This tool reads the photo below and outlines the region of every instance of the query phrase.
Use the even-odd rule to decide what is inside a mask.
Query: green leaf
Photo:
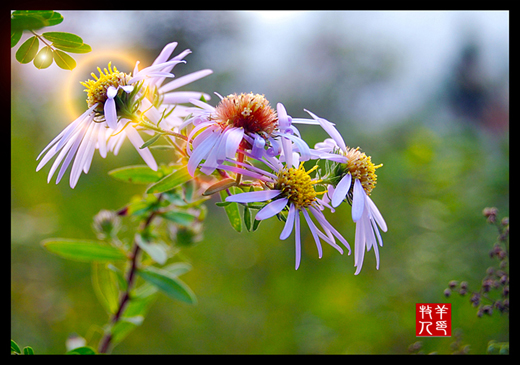
[[[66,354],[73,355],[95,355],[96,353],[96,352],[92,347],[86,346],[82,346],[66,352]]]
[[[25,348],[24,346],[23,353],[25,355],[34,355],[34,351],[30,346],[26,346]]]
[[[210,186],[202,195],[205,196],[211,195],[215,193],[229,188],[235,185],[236,185],[236,180],[231,178],[228,178],[221,180]]]
[[[48,20],[37,14],[26,11],[15,11],[11,16],[11,29],[18,30],[30,30],[39,29],[44,27],[50,25]]]
[[[168,271],[159,269],[154,267],[149,267],[145,269],[138,270],[138,274],[145,280],[155,286],[168,296],[175,299],[191,304],[195,304],[197,300],[192,290],[182,281]]]
[[[150,256],[153,260],[161,265],[165,263],[168,257],[166,251],[163,246],[157,243],[152,243],[148,242],[140,235],[136,235],[135,239],[138,246]]]
[[[55,50],[54,53],[54,60],[58,66],[62,69],[69,70],[73,70],[76,66],[76,62],[71,56],[64,52],[60,50]]]
[[[45,38],[50,41],[55,45],[59,45],[69,47],[78,47],[84,44],[82,38],[74,34],[63,32],[46,32],[41,35]]]
[[[185,183],[193,178],[187,170],[187,166],[184,166],[170,174],[166,176],[150,187],[148,189],[146,192],[147,194],[156,193],[162,193],[170,190],[184,183]]]
[[[11,48],[12,48],[18,43],[22,36],[23,32],[24,31],[18,30],[11,30]]]
[[[253,232],[257,230],[259,226],[262,221],[262,220],[253,219],[253,225],[252,230]]]
[[[121,342],[129,333],[137,327],[137,325],[131,321],[127,321],[123,316],[111,329],[112,338],[111,342],[112,346],[114,346]],[[133,302],[131,300],[130,304]]]
[[[63,51],[71,53],[88,53],[92,51],[92,49],[90,45],[84,43],[81,46],[73,47],[68,46],[59,44],[53,44],[54,47]]]
[[[158,140],[158,139],[163,135],[159,133],[157,134],[156,134],[148,140],[147,141],[143,143],[143,145],[138,148],[143,149],[149,146]]]
[[[216,202],[215,205],[220,207],[224,207],[229,205],[233,203],[231,202],[224,201],[222,202]]]
[[[107,266],[112,264],[94,262],[92,266],[92,283],[96,294],[100,302],[108,313],[115,314],[118,308],[119,298],[118,279],[116,273]]]
[[[112,177],[118,180],[131,183],[138,184],[146,184],[155,183],[165,175],[160,170],[156,171],[152,170],[146,165],[134,165],[115,169],[110,171],[108,174]]]
[[[47,20],[49,24],[47,25],[51,26],[59,24],[63,21],[64,18],[63,17],[60,13],[53,11],[52,14]]]
[[[242,232],[242,221],[240,215],[239,207],[238,203],[234,202],[224,207],[226,213],[230,222],[232,227],[238,232]],[[221,190],[220,194],[222,201],[225,201],[226,197],[229,196],[226,190]],[[228,189],[234,194],[242,192],[238,187],[232,187]]]
[[[126,260],[127,256],[121,250],[98,241],[80,240],[52,238],[41,242],[42,246],[51,252],[67,259],[84,262],[103,262],[117,260]]]
[[[52,17],[55,11],[51,10],[16,10],[12,12],[11,16],[13,17],[24,16],[28,16],[39,17],[44,19],[48,19]]]
[[[187,226],[191,225],[192,224],[195,218],[192,214],[187,213],[183,212],[169,211],[162,214],[160,215],[164,218],[174,222],[180,225]]]
[[[53,60],[53,53],[52,49],[48,46],[44,46],[38,53],[34,59],[33,63],[35,67],[39,69],[43,69],[47,68],[52,64]]]
[[[244,222],[246,226],[247,231],[251,231],[253,222],[252,221],[253,218],[251,213],[251,209],[246,206],[244,206]]]
[[[21,350],[17,343],[13,340],[11,338],[11,351],[13,352],[17,352],[15,353],[21,354],[22,351]]]
[[[177,276],[179,276],[191,270],[192,266],[188,263],[182,262],[176,262],[163,267],[162,269],[168,272],[172,275]]]
[[[39,41],[37,37],[33,36],[26,40],[20,47],[16,53],[16,58],[20,63],[25,64],[31,62],[34,58],[39,48]]]

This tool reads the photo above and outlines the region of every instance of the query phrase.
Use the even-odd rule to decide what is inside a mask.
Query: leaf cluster
[[[50,252],[66,259],[92,264],[92,283],[97,297],[109,316],[118,319],[107,324],[103,329],[105,336],[109,333],[111,346],[123,340],[127,334],[142,323],[151,305],[159,293],[175,300],[190,304],[197,304],[197,299],[192,289],[178,277],[192,269],[191,265],[176,259],[180,247],[193,243],[201,232],[202,223],[206,214],[205,208],[202,204],[207,198],[201,199],[196,190],[196,184],[183,165],[160,165],[156,172],[145,165],[134,165],[116,169],[108,172],[114,179],[128,183],[149,185],[144,196],[134,196],[128,204],[116,212],[102,211],[94,218],[93,227],[99,240],[52,238],[42,241],[42,246]],[[125,295],[129,297],[123,306],[121,300]],[[133,275],[129,275],[128,267],[132,267]],[[122,236],[130,232],[130,238]],[[140,254],[136,259],[136,248]],[[131,276],[139,280],[132,280]]]
[[[34,354],[34,350],[29,346],[27,346],[22,349],[20,347],[15,341],[11,339],[11,354],[14,355],[32,355]]]
[[[33,35],[23,42],[16,52],[16,60],[22,64],[26,64],[32,62],[35,67],[39,69],[43,69],[48,68],[54,61],[58,67],[67,70],[73,70],[76,66],[76,62],[69,53],[81,54],[91,52],[91,47],[83,42],[82,38],[74,34],[65,32],[47,32],[40,34],[35,33],[34,30],[59,24],[63,21],[63,17],[60,13],[50,10],[17,10],[11,13],[11,48],[15,47],[21,39],[24,32],[29,32]],[[39,47],[41,42],[44,47]]]

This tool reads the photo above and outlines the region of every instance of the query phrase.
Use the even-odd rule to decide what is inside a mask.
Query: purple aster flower
[[[278,214],[284,210],[288,211],[285,225],[280,236],[282,240],[287,239],[294,229],[295,235],[296,263],[294,268],[298,269],[301,259],[301,240],[300,236],[301,214],[309,227],[315,241],[320,259],[322,255],[321,240],[329,244],[342,254],[344,250],[335,242],[336,238],[347,248],[350,255],[350,246],[340,233],[329,223],[322,212],[327,204],[317,196],[326,192],[318,192],[314,186],[321,181],[310,178],[310,173],[315,170],[317,166],[307,171],[297,159],[297,155],[293,155],[292,144],[283,144],[284,156],[292,156],[299,167],[287,163],[283,163],[274,157],[264,156],[263,161],[272,169],[273,173],[261,169],[244,163],[239,163],[238,166],[219,165],[219,168],[259,179],[264,182],[267,190],[242,193],[227,197],[226,201],[233,202],[246,203],[270,201],[256,215],[256,220],[263,220]],[[312,220],[311,215],[316,219],[317,224]]]
[[[363,263],[365,250],[368,251],[373,248],[376,258],[376,268],[379,269],[379,259],[378,242],[381,247],[383,243],[379,229],[386,233],[387,225],[378,209],[370,197],[371,193],[375,186],[377,181],[376,169],[382,166],[372,164],[371,157],[357,149],[349,148],[343,142],[340,148],[336,142],[337,136],[332,130],[331,136],[336,135],[336,139],[328,139],[315,145],[315,149],[319,154],[328,156],[336,154],[339,158],[331,160],[338,162],[335,172],[340,179],[335,186],[329,185],[327,198],[329,198],[332,206],[336,207],[340,205],[342,201],[347,200],[352,206],[352,219],[356,223],[355,238],[355,258],[356,276],[360,272]]]
[[[300,155],[299,160],[305,161],[311,158],[311,151],[307,144],[301,139],[298,131],[292,124],[292,118],[288,116],[284,107],[281,103],[277,103],[277,113],[272,109],[267,99],[262,95],[250,93],[241,95],[234,94],[222,97],[220,103],[215,107],[199,100],[191,99],[192,103],[201,109],[192,110],[193,116],[182,127],[186,127],[190,125],[194,127],[189,133],[189,140],[192,146],[187,150],[190,157],[187,170],[193,175],[196,169],[200,167],[200,171],[206,174],[211,174],[223,160],[237,158],[238,162],[243,161],[244,155],[251,155],[255,158],[260,159],[265,155],[273,157],[281,154],[283,145],[295,144],[294,150]],[[293,156],[288,156],[290,163]]]
[[[211,73],[211,70],[203,70],[183,77],[159,87],[158,86],[165,78],[175,77],[170,72],[176,64],[185,62],[182,58],[191,52],[187,50],[167,61],[178,43],[167,44],[152,65],[139,71],[137,61],[133,76],[119,71],[109,63],[108,68],[103,71],[98,67],[99,76],[92,73],[94,79],[82,83],[86,88],[88,109],[78,118],[70,124],[44,148],[37,158],[43,157],[36,169],[37,172],[58,153],[48,175],[48,183],[61,164],[56,180],[58,184],[71,163],[70,184],[71,188],[75,187],[82,172],[88,173],[96,148],[102,157],[106,157],[107,151],[117,152],[124,139],[128,138],[150,168],[157,170],[157,164],[148,148],[140,148],[144,143],[138,132],[136,113],[138,111],[154,124],[164,120],[166,124],[180,124],[183,108],[176,108],[174,113],[169,113],[176,105],[158,105],[165,99],[170,102],[174,100],[186,101],[195,95],[177,94],[168,92]],[[168,118],[162,117],[168,114]]]

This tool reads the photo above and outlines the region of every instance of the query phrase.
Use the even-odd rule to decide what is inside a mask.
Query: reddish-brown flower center
[[[238,128],[243,128],[246,133],[253,133],[261,135],[265,138],[271,135],[277,125],[278,121],[277,114],[271,107],[268,100],[262,95],[250,93],[248,94],[232,94],[222,99],[216,108],[215,114],[215,118],[222,127],[231,126]]]

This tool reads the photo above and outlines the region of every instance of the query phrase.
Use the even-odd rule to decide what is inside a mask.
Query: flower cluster
[[[478,291],[470,291],[469,286],[467,281],[460,282],[453,280],[449,282],[448,287],[444,290],[444,294],[447,298],[454,292],[458,292],[459,295],[464,296],[470,293],[470,302],[472,306],[478,308],[477,315],[481,318],[484,314],[489,315],[493,315],[493,309],[497,310],[501,313],[509,314],[509,218],[505,217],[500,221],[497,220],[498,209],[494,207],[489,207],[484,209],[482,213],[489,224],[495,225],[498,231],[498,236],[489,253],[490,258],[495,258],[499,260],[498,267],[491,266],[487,269]]]
[[[200,176],[210,176],[217,180],[205,190],[204,196],[227,190],[227,196],[222,204],[242,204],[249,209],[258,210],[254,219],[260,221],[276,216],[285,222],[279,238],[285,241],[294,230],[297,270],[301,260],[301,222],[305,221],[310,230],[321,258],[323,241],[342,253],[345,248],[351,254],[350,244],[326,218],[326,211],[332,212],[344,201],[352,206],[352,220],[356,223],[354,255],[355,275],[361,271],[365,253],[373,248],[379,269],[379,246],[383,245],[380,230],[387,232],[386,223],[370,196],[377,183],[376,169],[382,166],[372,163],[371,158],[357,148],[349,148],[333,123],[306,110],[310,118],[292,118],[282,103],[276,103],[276,111],[264,95],[249,93],[231,94],[224,97],[215,92],[220,100],[215,107],[208,103],[210,96],[200,92],[171,92],[178,88],[210,74],[212,70],[202,70],[161,85],[165,79],[174,77],[171,71],[190,51],[186,51],[168,60],[176,45],[172,43],[165,47],[152,65],[139,71],[137,63],[133,74],[126,74],[109,64],[108,68],[84,83],[87,94],[87,111],[61,132],[42,152],[38,158],[47,152],[36,169],[40,169],[58,153],[49,173],[48,181],[63,161],[57,180],[58,183],[74,158],[70,178],[70,186],[75,187],[81,172],[88,172],[95,149],[105,158],[108,150],[116,154],[127,136],[150,168],[157,171],[157,164],[148,147],[154,136],[145,144],[138,131],[167,137],[185,159],[187,172],[196,179]],[[327,133],[329,137],[312,148],[304,140],[297,126],[303,124],[314,125]]]

